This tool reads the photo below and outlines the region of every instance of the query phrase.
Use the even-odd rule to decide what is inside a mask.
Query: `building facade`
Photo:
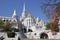
[[[22,16],[21,15],[20,20],[19,22],[18,17],[16,13],[16,10],[14,10],[12,17],[6,17],[0,16],[0,19],[4,21],[5,22],[7,20],[12,23],[12,27],[18,29],[19,29],[19,36],[17,37],[24,38],[37,39],[41,39],[39,38],[46,39],[60,39],[60,35],[59,37],[60,33],[59,31],[57,34],[58,35],[52,35],[52,34],[51,30],[46,30],[45,24],[43,20],[38,18],[39,17],[35,18],[34,18],[30,12],[27,14],[26,13],[25,3],[23,7]],[[19,23],[20,21],[20,25]],[[60,22],[60,21],[59,20],[59,22]]]
[[[45,29],[46,29],[44,21],[42,19],[40,19],[38,17],[37,18],[34,18],[30,12],[28,14],[26,14],[26,8],[25,8],[25,3],[23,8],[22,15],[20,19],[20,21],[22,26],[21,26],[22,34],[21,35],[24,34],[27,38],[41,38],[40,36],[42,36],[43,34],[46,34],[46,39],[48,37],[46,33],[47,33],[47,31],[45,32]],[[21,32],[21,31],[20,32]],[[41,34],[42,34],[42,35]]]
[[[10,17],[0,16],[0,19],[5,22],[8,21],[11,23],[12,23],[12,27],[15,28],[19,29],[18,28],[18,17],[16,13],[16,10],[14,10],[12,17]]]
[[[26,11],[25,4],[24,5],[21,18],[20,17],[21,26],[22,34],[20,35],[24,34],[27,38],[36,39],[41,39],[39,38],[46,39],[60,39],[60,35],[59,37],[60,33],[60,32],[56,32],[58,33],[56,35],[52,35],[55,33],[50,31],[52,30],[46,30],[46,28],[45,24],[43,20],[38,18],[39,17],[35,18],[34,18],[30,12],[27,14],[26,15]],[[20,32],[21,32],[21,31],[20,30]]]

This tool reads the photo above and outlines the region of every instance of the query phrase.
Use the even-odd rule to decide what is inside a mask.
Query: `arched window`
[[[28,29],[28,32],[34,32],[30,29]]]
[[[15,20],[14,21],[15,23]]]
[[[48,39],[48,35],[46,33],[42,33],[40,36],[41,39]]]
[[[4,20],[3,20],[4,22],[6,21]]]

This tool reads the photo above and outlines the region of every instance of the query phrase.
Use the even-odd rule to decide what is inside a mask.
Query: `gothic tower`
[[[24,2],[24,5],[22,13],[22,19],[24,19],[26,17],[26,13],[25,4]]]

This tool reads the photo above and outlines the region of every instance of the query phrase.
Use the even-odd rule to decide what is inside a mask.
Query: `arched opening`
[[[30,29],[28,29],[28,32],[34,32]]]
[[[42,33],[40,36],[41,39],[48,39],[48,35],[46,33]]]
[[[4,22],[6,21],[4,20],[3,20]]]
[[[18,40],[22,40],[19,38],[18,36]]]
[[[28,32],[27,31],[26,28],[23,28],[22,31],[24,33]]]

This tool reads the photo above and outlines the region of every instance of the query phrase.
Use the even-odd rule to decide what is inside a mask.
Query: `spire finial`
[[[24,4],[23,11],[26,11],[25,6],[25,2]]]
[[[24,4],[22,14],[22,18],[25,18],[26,16],[26,14],[25,3]]]
[[[13,15],[16,15],[16,11],[15,9]]]

